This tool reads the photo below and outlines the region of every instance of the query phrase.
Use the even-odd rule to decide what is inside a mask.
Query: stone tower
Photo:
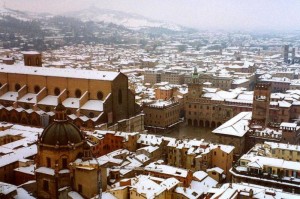
[[[289,45],[284,45],[284,50],[283,55],[284,59],[284,63],[288,63],[289,61]]]
[[[267,83],[257,83],[255,86],[254,90],[253,101],[252,118],[251,125],[250,127],[255,128],[264,127],[268,125],[269,117],[270,98],[271,92],[271,84]]]
[[[291,64],[294,64],[295,63],[295,59],[296,49],[294,48],[292,48],[292,53]]]
[[[196,99],[201,97],[203,88],[202,84],[199,83],[199,73],[198,75],[197,69],[198,68],[194,67],[194,71],[192,75],[192,82],[188,84],[188,99]]]

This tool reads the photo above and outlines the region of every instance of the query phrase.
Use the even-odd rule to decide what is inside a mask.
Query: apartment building
[[[270,142],[266,142],[263,144],[257,144],[239,159],[238,163],[230,171],[232,174],[233,182],[242,182],[251,183],[283,189],[285,191],[296,193],[300,194],[300,162],[299,164],[300,157],[300,153],[298,145],[285,144],[279,143]]]
[[[224,145],[218,145],[210,144],[201,140],[172,140],[166,145],[167,163],[177,167],[189,169],[193,171],[197,171],[200,170],[205,171],[209,168],[218,167],[225,171],[225,175],[228,180],[231,178],[230,174],[228,171],[232,166],[234,146]]]
[[[180,106],[178,102],[171,99],[167,101],[163,100],[157,100],[153,102],[146,104],[143,105],[143,109],[145,116],[144,115],[145,121],[144,119],[145,128],[156,132],[161,131],[167,131],[171,129],[172,128],[174,128],[179,124],[180,120],[179,116],[180,114]]]

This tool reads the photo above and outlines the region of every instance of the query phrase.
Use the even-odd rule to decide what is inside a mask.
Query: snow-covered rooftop
[[[245,134],[249,129],[248,124],[249,124],[249,120],[251,120],[252,114],[252,112],[242,112],[237,115],[220,126],[212,131],[213,133],[217,134],[221,134],[234,136],[239,137],[243,137]]]
[[[24,66],[23,64],[19,63],[12,66],[8,65],[0,64],[0,72],[4,73],[17,74],[37,75],[42,76],[61,77],[74,78],[85,79],[104,80],[111,81],[115,79],[120,73],[116,72],[101,71],[91,70],[66,69],[54,68],[38,67]]]

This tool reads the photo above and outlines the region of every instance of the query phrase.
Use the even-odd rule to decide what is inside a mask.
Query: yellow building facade
[[[116,72],[110,72],[86,70],[65,69],[38,67],[31,65],[21,63],[17,63],[13,65],[8,65],[2,64],[0,72],[0,104],[2,105],[0,111],[0,119],[10,122],[27,124],[38,126],[42,126],[42,115],[46,115],[48,123],[53,119],[53,111],[60,101],[67,109],[68,118],[72,120],[77,126],[90,127],[103,123],[113,124],[122,119],[126,119],[136,115],[136,107],[134,95],[128,88],[128,78],[124,74]],[[39,116],[35,119],[31,119],[35,113]],[[29,120],[21,118],[24,113]],[[11,113],[16,109],[18,109],[16,114]]]

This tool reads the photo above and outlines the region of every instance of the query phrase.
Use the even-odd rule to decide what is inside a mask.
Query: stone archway
[[[198,126],[198,120],[194,119],[193,124],[193,126]]]
[[[188,119],[188,125],[192,125],[192,120],[190,119]]]
[[[216,122],[212,121],[211,124],[211,126],[212,128],[216,128]]]
[[[205,127],[210,127],[210,123],[207,119],[205,122]]]
[[[202,127],[204,127],[204,121],[202,120],[199,121],[199,126]]]

